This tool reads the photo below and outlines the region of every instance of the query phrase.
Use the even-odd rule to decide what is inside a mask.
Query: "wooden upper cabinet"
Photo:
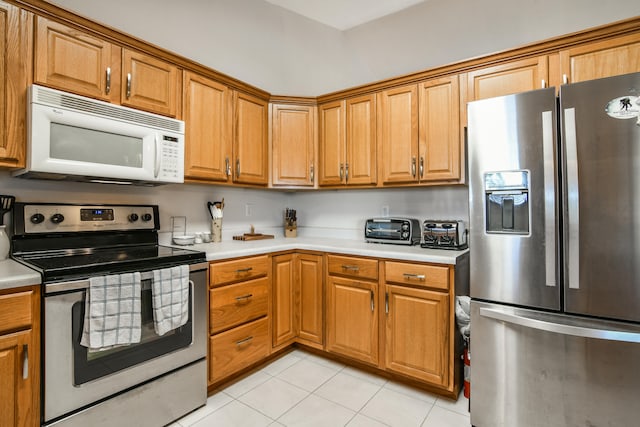
[[[383,91],[378,94],[378,115],[377,124],[380,160],[381,179],[383,183],[406,183],[417,182],[419,178],[418,173],[418,85],[410,85]]]
[[[560,51],[560,76],[566,76],[566,83],[575,83],[587,80],[602,78],[636,72],[640,72],[640,32],[599,42],[593,42]]]
[[[272,111],[272,184],[278,186],[282,185],[299,186],[313,186],[315,177],[315,108],[311,106],[283,105],[273,104]]]
[[[491,66],[468,72],[467,101],[471,101],[518,93],[541,88],[544,80],[546,87],[548,80],[548,60],[547,56],[541,56],[503,63],[499,65]]]
[[[122,65],[121,101],[123,105],[173,117],[177,116],[179,102],[181,94],[181,70],[169,63],[159,59],[133,50],[123,49],[122,56],[123,60]]]
[[[37,83],[78,94],[111,102],[119,102],[120,56],[121,49],[104,40],[86,33],[39,16],[36,19],[35,54],[35,68],[34,79]]]
[[[268,103],[262,99],[236,91],[234,95],[234,149],[233,180],[238,183],[268,185]]]
[[[345,183],[349,185],[362,185],[373,184],[377,183],[376,162],[376,110],[375,95],[366,95],[346,100],[346,160],[344,168]]]
[[[32,14],[21,10],[15,6],[0,2],[0,68],[2,75],[0,79],[0,166],[14,167],[24,167],[25,163],[26,129],[26,115],[27,89],[31,67],[32,51],[31,47],[33,22]]]
[[[318,182],[320,186],[333,186],[342,184],[344,176],[344,165],[346,157],[345,135],[345,101],[336,101],[319,106],[319,161]]]
[[[419,97],[419,147],[418,174],[421,182],[448,180],[458,180],[461,176],[461,146],[462,140],[460,132],[460,106],[459,77],[455,75],[430,80],[420,83],[418,87]]]
[[[232,155],[232,93],[226,86],[192,72],[186,71],[184,77],[183,115],[185,123],[185,178],[200,180],[217,181],[226,182],[230,179]]]

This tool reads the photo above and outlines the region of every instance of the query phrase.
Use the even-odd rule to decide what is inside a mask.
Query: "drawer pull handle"
[[[254,295],[250,294],[246,294],[246,295],[239,296],[235,298],[238,301],[246,300],[252,297]]]
[[[253,336],[249,336],[249,337],[242,339],[236,342],[237,347],[238,346],[242,346],[240,345],[250,342],[253,338]]]
[[[247,273],[251,271],[252,269],[252,267],[248,267],[246,268],[238,269],[237,268],[236,273]]]
[[[28,374],[29,376],[28,369],[29,365],[28,350],[28,345],[24,344],[26,345],[23,345],[23,371],[22,375],[24,380],[28,379]]]
[[[356,265],[342,265],[342,269],[355,271],[359,271],[359,269],[360,267]]]
[[[375,300],[374,292],[373,290],[370,290],[370,299],[371,311],[374,312],[375,307],[374,298]]]
[[[423,274],[403,273],[404,277],[408,280],[415,279],[422,281],[426,280],[425,279],[425,275]]]

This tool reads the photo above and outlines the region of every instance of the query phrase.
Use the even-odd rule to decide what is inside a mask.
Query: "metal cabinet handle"
[[[236,341],[236,346],[239,346],[246,343],[250,342],[253,338],[253,336],[249,336],[249,337],[242,339],[238,341]]]
[[[359,271],[359,266],[355,265],[344,265],[343,263],[342,268],[342,269],[355,271]]]
[[[24,380],[28,379],[29,372],[28,365],[29,367],[28,349],[28,345],[26,344],[24,345],[23,346],[23,371],[22,376]]]
[[[416,158],[414,157],[412,157],[411,164],[411,173],[414,178],[416,177]]]
[[[419,170],[420,178],[423,178],[424,176],[424,157],[422,156],[420,157]]]
[[[403,275],[407,280],[416,279],[422,281],[424,281],[426,277],[424,274],[405,273]]]
[[[342,163],[340,164],[339,173],[340,181],[342,182],[344,174],[344,167]]]
[[[546,88],[547,86],[546,80],[544,79],[542,79],[541,82],[541,88]]]
[[[254,295],[250,294],[246,294],[241,296],[235,297],[235,300],[239,301],[251,299],[250,298]]]
[[[251,271],[252,269],[252,267],[248,267],[246,268],[238,269],[237,268],[236,273],[247,273]]]
[[[106,82],[105,91],[107,95],[110,94],[111,86],[111,69],[112,68],[108,67],[106,69]]]
[[[314,167],[313,163],[311,164],[310,165],[310,180],[312,184],[314,181]]]
[[[229,157],[226,157],[225,160],[225,172],[228,178],[231,174],[231,167]]]
[[[348,182],[349,178],[349,164],[347,163],[345,163],[345,182]]]
[[[385,313],[388,314],[389,312],[389,293],[387,292],[385,292]]]
[[[374,291],[372,290],[370,290],[370,297],[371,311],[373,312],[375,308],[374,293]]]
[[[240,160],[239,157],[236,161],[236,177],[240,177]]]
[[[132,77],[131,73],[127,73],[126,93],[126,98],[129,99],[131,95],[131,91]]]
[[[563,74],[562,78],[563,82],[563,84],[567,84],[569,83],[569,79],[567,74]]]

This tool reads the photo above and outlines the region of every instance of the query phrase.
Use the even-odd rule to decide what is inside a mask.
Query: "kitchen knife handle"
[[[228,178],[231,174],[231,168],[230,161],[229,157],[226,157],[225,160],[225,172]]]
[[[236,346],[239,346],[246,343],[250,342],[253,338],[253,336],[249,336],[245,338],[238,341],[236,341]]]
[[[28,345],[24,343],[23,348],[23,369],[22,376],[24,380],[28,379],[29,373],[29,362],[28,349]]]
[[[566,168],[566,196],[568,225],[567,229],[568,245],[568,252],[567,256],[568,266],[568,281],[570,289],[579,289],[580,285],[579,270],[579,192],[578,171],[577,142],[575,108],[569,108],[564,110],[564,140]]]
[[[111,68],[107,66],[106,71],[105,91],[106,95],[110,94],[111,86]]]
[[[250,298],[254,296],[251,294],[248,294],[244,295],[236,297],[235,298],[236,301],[241,301],[250,299]]]
[[[411,173],[414,179],[416,176],[416,158],[414,157],[412,157],[411,164]]]
[[[544,111],[542,114],[542,136],[543,160],[544,206],[545,216],[544,220],[545,234],[545,285],[551,287],[556,287],[556,204],[555,155],[554,127],[552,111]]]
[[[385,292],[385,313],[388,314],[389,312],[389,293],[387,292]]]
[[[314,181],[314,166],[312,162],[310,165],[310,180],[312,184]]]
[[[424,156],[421,156],[420,159],[419,168],[420,178],[423,178],[424,176]]]
[[[236,178],[239,178],[240,176],[241,169],[240,168],[240,161],[239,157],[236,161]]]
[[[371,311],[373,312],[375,309],[375,298],[374,291],[372,290],[370,290],[370,297]]]
[[[132,77],[131,73],[127,73],[126,92],[126,98],[129,99],[131,95],[131,91]]]

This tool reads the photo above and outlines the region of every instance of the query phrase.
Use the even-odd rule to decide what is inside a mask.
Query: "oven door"
[[[142,273],[142,338],[140,343],[118,347],[104,351],[90,351],[79,344],[82,333],[85,298],[89,280],[70,283],[50,284],[44,299],[44,420],[47,422],[179,368],[206,357],[207,293],[206,270],[190,272],[190,313],[188,323],[182,327],[161,336],[155,335],[151,307],[151,273]],[[73,288],[69,291],[50,294],[53,287],[59,290]]]

